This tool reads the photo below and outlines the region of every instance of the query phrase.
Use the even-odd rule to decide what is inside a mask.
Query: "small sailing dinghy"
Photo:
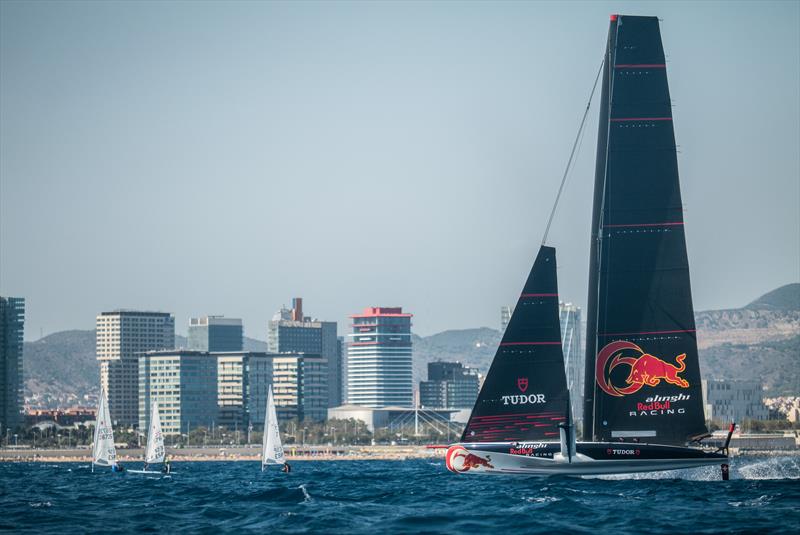
[[[285,460],[283,447],[281,441],[279,428],[273,396],[272,385],[269,386],[262,445],[261,468],[263,472],[270,465],[285,465]]]
[[[151,414],[145,454],[145,468],[142,470],[128,470],[132,473],[149,474],[153,474],[172,473],[164,470],[156,471],[147,469],[152,465],[165,463],[166,458],[166,454],[157,401],[153,401],[151,408]]]
[[[734,425],[724,446],[715,450],[702,448],[700,441],[708,436],[704,418],[696,337],[671,108],[658,18],[612,15],[603,73],[591,248],[585,372],[584,435],[589,441],[576,443],[571,404],[566,381],[559,318],[555,249],[542,245],[506,329],[460,442],[447,448],[446,468],[457,473],[512,473],[542,475],[584,475],[635,473],[721,464],[723,479],[727,479],[727,448]]]
[[[93,473],[95,465],[102,466],[108,466],[114,468],[116,465],[116,451],[114,443],[113,429],[107,400],[105,392],[101,390],[98,406],[94,435],[91,468]]]

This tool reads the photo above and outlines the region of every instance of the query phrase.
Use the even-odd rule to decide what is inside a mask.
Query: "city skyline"
[[[795,3],[678,4],[672,3],[574,3],[412,4],[281,4],[197,4],[189,13],[173,4],[1,3],[0,11],[0,293],[27,298],[25,340],[66,329],[90,329],[97,311],[121,308],[170,311],[183,335],[188,317],[215,312],[243,319],[246,335],[263,341],[271,314],[294,295],[303,295],[318,317],[346,325],[346,316],[367,306],[402,306],[415,312],[414,332],[423,336],[448,329],[497,325],[498,307],[514,301],[539,241],[603,48],[608,14],[620,11],[661,16],[672,92],[695,309],[735,308],[800,277],[800,132],[799,6]],[[554,222],[549,243],[557,247],[562,297],[585,309],[597,106],[594,102],[581,149]],[[356,271],[351,265],[354,247],[360,247]]]

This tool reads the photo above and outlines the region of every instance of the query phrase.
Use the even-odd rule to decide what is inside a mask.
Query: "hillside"
[[[800,284],[789,284],[767,293],[742,308],[696,312],[700,361],[703,377],[709,379],[756,379],[763,382],[767,394],[772,396],[800,394]],[[500,333],[492,328],[447,331],[433,336],[414,340],[414,376],[425,378],[427,362],[437,360],[458,360],[486,372],[500,340]]]
[[[427,379],[427,363],[437,360],[452,361],[459,361],[466,365],[477,368],[485,372],[500,342],[500,331],[483,327],[481,328],[445,331],[424,338],[414,335],[412,340],[414,355],[413,377],[415,386],[421,380]]]
[[[701,368],[704,377],[710,379],[757,379],[762,381],[769,395],[800,395],[800,284],[790,284],[768,293],[742,308],[697,312],[696,317]],[[24,365],[26,396],[38,405],[51,406],[77,404],[84,396],[98,392],[99,365],[95,359],[95,331],[65,331],[49,335],[37,341],[24,343]],[[427,378],[427,363],[435,360],[460,361],[485,373],[500,341],[500,334],[496,329],[483,328],[451,330],[425,337],[413,336],[414,355],[413,368],[414,384]],[[245,337],[245,350],[266,351],[266,342]],[[176,335],[176,346],[186,346],[186,338]]]
[[[95,354],[95,331],[71,330],[54,333],[34,342],[25,342],[23,346],[23,372],[25,380],[25,396],[32,399],[36,405],[42,406],[71,405],[80,403],[84,396],[98,391],[99,369]]]
[[[69,406],[82,403],[89,397],[97,396],[99,392],[99,366],[95,352],[95,330],[72,330],[54,333],[34,342],[25,342],[23,348],[23,372],[25,380],[25,398],[36,406],[50,407]],[[267,342],[245,337],[244,342],[245,351],[266,351]],[[187,345],[185,336],[176,335],[175,340],[176,347],[184,347]]]
[[[765,294],[748,305],[744,308],[759,310],[773,310],[796,311],[800,310],[800,283],[793,283],[781,287]]]

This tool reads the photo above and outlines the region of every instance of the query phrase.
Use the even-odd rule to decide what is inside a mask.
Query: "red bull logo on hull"
[[[458,473],[464,473],[471,469],[488,468],[495,468],[490,462],[492,458],[488,455],[484,458],[468,452],[463,446],[458,445],[454,445],[447,450],[446,457],[446,466],[448,470]]]
[[[690,383],[678,375],[686,369],[685,360],[686,354],[678,355],[675,359],[677,366],[645,352],[637,345],[628,341],[616,341],[608,344],[599,352],[596,361],[596,380],[598,385],[603,391],[612,396],[620,397],[635,393],[645,386],[656,387],[663,381],[683,388],[688,388]],[[624,386],[618,386],[612,383],[611,378],[612,371],[621,365],[629,365],[629,372]]]

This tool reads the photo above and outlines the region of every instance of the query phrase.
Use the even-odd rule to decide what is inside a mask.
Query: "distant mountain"
[[[746,309],[763,310],[773,310],[796,311],[800,310],[800,283],[794,283],[785,285],[762,296],[745,307]]]
[[[800,395],[800,284],[790,284],[769,292],[743,308],[696,312],[700,363],[703,377],[709,379],[752,379],[762,381],[768,395]],[[500,340],[500,331],[487,328],[447,331],[425,338],[414,337],[414,378],[425,378],[427,374],[427,363],[436,360],[457,360],[477,368],[483,373],[487,371]]]
[[[696,316],[701,369],[706,379],[756,379],[762,381],[769,395],[800,395],[800,284],[790,284],[768,293],[742,308],[698,312]],[[98,394],[99,366],[95,358],[95,332],[91,330],[54,333],[34,342],[24,343],[24,367],[26,396],[38,405],[50,406],[76,404],[89,394]],[[414,351],[413,370],[414,384],[427,378],[427,363],[437,360],[458,361],[486,373],[500,341],[501,333],[494,329],[483,327],[473,329],[451,330],[425,337],[412,335]],[[266,342],[245,337],[245,350],[266,351]],[[176,335],[176,345],[186,347],[186,337]]]
[[[96,396],[99,392],[99,364],[96,359],[95,346],[96,338],[94,330],[72,330],[54,333],[33,342],[25,342],[23,346],[23,373],[25,381],[25,396],[33,405],[46,407],[69,406],[85,402],[86,398]],[[266,351],[267,345],[264,341],[244,337],[244,349],[250,351]],[[187,340],[185,336],[175,335],[175,347],[187,347]]]
[[[85,395],[99,392],[99,367],[95,353],[95,330],[71,330],[51,334],[34,342],[25,342],[23,346],[23,374],[25,381],[25,398],[33,397],[35,405],[50,407],[61,405],[72,405],[82,403]]]
[[[451,361],[459,361],[466,365],[486,371],[500,342],[501,335],[499,331],[485,327],[480,328],[446,331],[426,337],[413,336],[412,340],[414,356],[413,376],[415,386],[418,381],[427,379],[427,364],[436,360]]]

